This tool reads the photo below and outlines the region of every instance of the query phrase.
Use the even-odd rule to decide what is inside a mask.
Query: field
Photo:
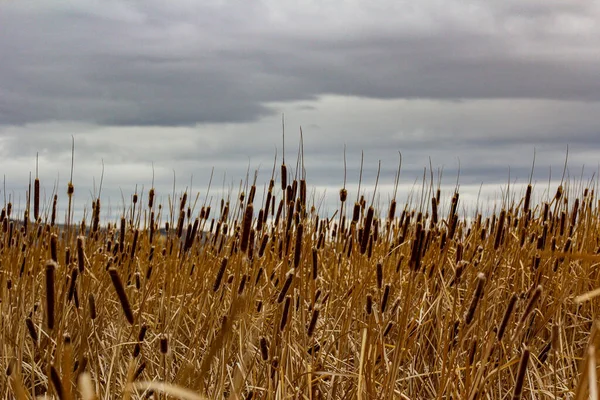
[[[158,205],[155,190],[131,195],[131,203],[118,220],[103,224],[101,199],[93,200],[87,220],[72,222],[71,202],[78,190],[71,184],[51,199],[40,199],[40,180],[34,180],[26,207],[19,211],[6,202],[0,218],[1,358],[6,377],[0,380],[2,398],[112,399],[116,398],[247,399],[520,399],[598,399],[597,366],[600,337],[598,288],[600,284],[600,212],[596,188],[592,183],[563,181],[546,199],[534,204],[531,183],[520,193],[509,193],[497,202],[496,213],[469,218],[461,211],[459,190],[442,199],[439,187],[426,183],[403,205],[394,198],[379,208],[373,193],[351,199],[344,182],[339,191],[338,212],[321,216],[301,167],[292,174],[283,163],[267,183],[245,182],[239,191],[209,205],[194,194],[183,192]],[[67,223],[57,217],[58,195],[69,198]]]

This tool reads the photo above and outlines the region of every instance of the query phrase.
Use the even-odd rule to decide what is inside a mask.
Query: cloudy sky
[[[381,202],[387,202],[401,151],[403,158],[400,200],[404,200],[431,160],[435,176],[442,167],[445,187],[453,189],[460,164],[460,183],[466,205],[474,201],[482,183],[483,199],[489,206],[508,184],[526,184],[536,152],[535,183],[542,193],[550,180],[560,179],[568,144],[570,177],[592,176],[598,168],[600,145],[600,7],[599,1],[537,0],[308,1],[90,0],[59,2],[52,0],[4,0],[0,2],[0,165],[7,184],[3,194],[23,203],[30,172],[35,175],[35,157],[39,153],[39,177],[48,196],[56,184],[63,198],[70,171],[71,138],[75,137],[75,174],[76,202],[79,212],[89,203],[104,166],[103,198],[115,208],[136,189],[148,191],[154,175],[156,189],[165,196],[171,192],[175,172],[178,191],[188,186],[204,195],[214,166],[213,194],[238,186],[241,179],[258,168],[260,185],[269,178],[276,150],[281,163],[281,114],[286,120],[286,164],[295,168],[301,126],[304,136],[305,166],[309,185],[326,198],[324,204],[334,204],[343,179],[343,152],[346,145],[350,194],[355,197],[361,151],[364,151],[364,184],[368,195],[381,159]]]

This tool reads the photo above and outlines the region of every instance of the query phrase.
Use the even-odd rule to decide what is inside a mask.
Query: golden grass
[[[531,185],[520,200],[501,202],[498,212],[469,219],[459,213],[460,193],[451,193],[449,210],[440,209],[441,191],[424,186],[421,198],[411,197],[398,216],[395,196],[383,210],[360,195],[348,210],[345,179],[336,213],[322,216],[308,198],[306,177],[291,176],[283,163],[280,191],[273,176],[260,200],[255,183],[246,182],[244,191],[221,200],[217,216],[207,203],[198,208],[187,192],[165,205],[156,204],[157,194],[152,187],[146,202],[136,193],[129,208],[114,222],[101,227],[101,200],[92,200],[92,223],[70,224],[75,188],[70,180],[67,189],[69,207],[66,228],[56,224],[57,196],[53,196],[51,210],[40,209],[40,181],[35,178],[33,222],[28,207],[18,216],[11,203],[3,207],[0,224],[1,358],[7,378],[0,381],[3,398],[31,399],[47,394],[62,399],[164,398],[199,399],[209,398],[416,399],[597,398],[600,294],[600,207],[594,188],[560,186],[553,199],[533,205]]]

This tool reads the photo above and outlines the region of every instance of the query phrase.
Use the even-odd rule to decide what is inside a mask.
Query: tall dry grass
[[[92,220],[71,224],[71,203],[77,191],[70,180],[68,187],[69,213],[66,227],[57,225],[56,195],[47,210],[40,209],[39,178],[35,182],[33,221],[28,208],[18,215],[10,203],[2,209],[0,228],[0,363],[6,373],[0,384],[3,398],[27,399],[48,395],[63,399],[163,398],[167,395],[180,398],[427,399],[596,398],[600,331],[598,322],[600,286],[600,210],[595,189],[563,183],[550,201],[533,204],[531,184],[520,200],[499,202],[497,212],[468,219],[459,212],[460,192],[451,193],[449,210],[439,208],[443,201],[439,188],[423,187],[422,196],[398,207],[395,197],[384,209],[361,196],[350,205],[344,179],[336,214],[320,215],[309,200],[306,177],[290,174],[284,162],[281,177],[272,176],[261,199],[255,182],[247,182],[243,192],[232,193],[215,206],[191,202],[191,192],[169,200],[169,205],[157,205],[154,187],[145,201],[139,192],[116,222],[101,224],[102,207],[99,198],[92,201]]]

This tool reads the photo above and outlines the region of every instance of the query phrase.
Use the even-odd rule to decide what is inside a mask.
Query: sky
[[[103,168],[102,199],[113,211],[104,217],[114,217],[133,192],[146,193],[153,184],[165,200],[175,186],[178,193],[187,188],[217,202],[223,192],[238,190],[241,181],[257,172],[260,196],[271,174],[275,157],[295,170],[302,129],[306,177],[312,193],[326,212],[333,211],[344,177],[344,147],[346,154],[347,185],[352,200],[356,196],[361,157],[364,153],[362,193],[370,197],[381,161],[378,198],[383,205],[390,200],[400,153],[403,157],[398,200],[404,201],[432,167],[435,184],[442,170],[442,185],[449,199],[458,179],[465,209],[493,206],[509,186],[517,190],[529,180],[535,153],[533,180],[540,198],[561,178],[568,148],[567,177],[597,179],[600,149],[600,1],[524,0],[319,1],[79,0],[68,2],[49,0],[0,0],[0,163],[4,181],[0,194],[23,206],[30,173],[35,177],[38,154],[38,175],[47,197],[57,188],[61,199],[66,198],[66,185],[70,176],[72,139],[75,144],[74,170],[75,204],[79,218],[98,190]],[[282,115],[285,120],[285,150],[282,141]],[[213,171],[211,193],[206,192]]]

